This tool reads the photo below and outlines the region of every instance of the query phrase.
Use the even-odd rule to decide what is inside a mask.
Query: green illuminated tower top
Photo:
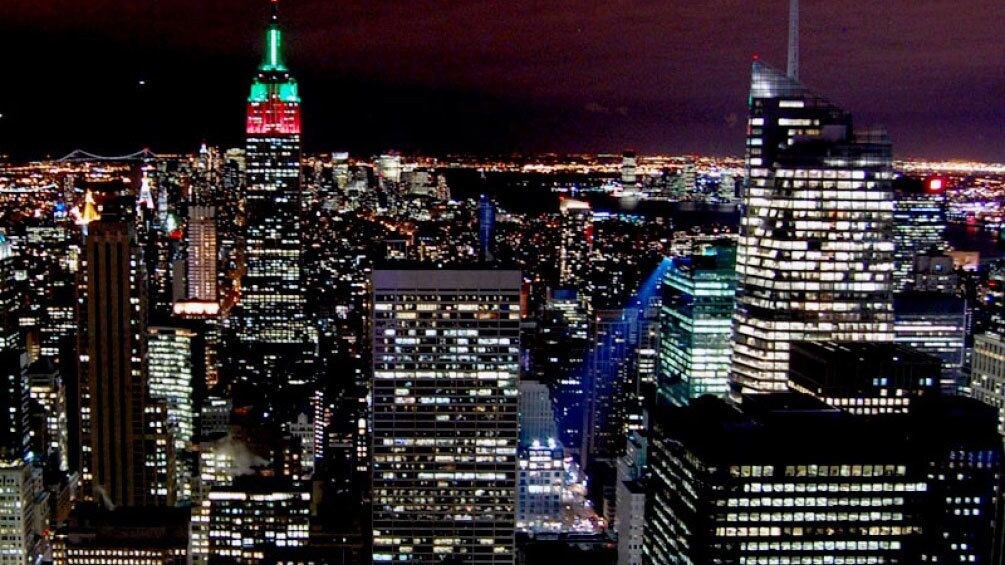
[[[269,25],[267,29],[266,46],[263,61],[259,68],[262,71],[277,71],[284,72],[288,70],[283,60],[281,45],[282,45],[282,33],[279,26],[278,13],[278,0],[272,0],[272,11]]]
[[[264,102],[272,98],[287,102],[296,103],[300,102],[297,83],[290,74],[283,57],[282,48],[282,31],[279,24],[278,11],[278,0],[271,0],[272,12],[266,32],[266,40],[264,56],[252,85],[248,102]]]

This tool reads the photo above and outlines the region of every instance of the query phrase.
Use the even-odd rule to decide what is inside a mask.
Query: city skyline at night
[[[29,29],[54,38],[39,50],[15,51],[12,72],[40,93],[3,89],[0,104],[0,565],[555,565],[777,565],[956,562],[1005,564],[1005,169],[995,71],[978,53],[996,53],[985,41],[996,6],[804,1],[685,3],[382,2],[285,0],[60,5],[41,0],[0,21],[0,49]],[[75,48],[56,60],[39,61],[68,43]]]

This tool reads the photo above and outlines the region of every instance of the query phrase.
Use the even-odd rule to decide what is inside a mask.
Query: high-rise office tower
[[[717,193],[718,191],[718,200],[722,203],[730,203],[734,201],[736,197],[736,178],[731,174],[724,174],[720,178]]]
[[[950,294],[927,292],[907,292],[897,294],[894,299],[895,341],[939,358],[942,363],[941,388],[944,394],[958,394],[965,384],[963,378],[968,320],[969,316],[965,299]]]
[[[220,303],[216,301],[193,301],[176,301],[173,310],[173,320],[172,327],[185,329],[194,335],[192,358],[195,389],[209,391],[219,382],[221,359],[220,360],[222,312]]]
[[[567,484],[564,463],[564,452],[560,444],[555,440],[540,441],[536,440],[528,444],[521,444],[518,451],[518,493],[516,523],[519,530],[534,532],[561,531],[564,523],[563,508],[563,495]]]
[[[402,170],[402,158],[400,154],[394,153],[380,155],[377,164],[377,172],[383,187],[388,188],[401,182]]]
[[[750,181],[744,197],[745,209],[737,255],[738,286],[733,338],[732,387],[740,394],[779,391],[785,388],[789,343],[796,340],[892,341],[893,337],[892,287],[893,255],[892,218],[892,162],[890,142],[883,131],[853,131],[851,115],[789,77],[756,60],[753,65],[746,161]]]
[[[535,337],[532,365],[535,378],[550,387],[558,431],[558,438],[564,446],[568,454],[577,458],[584,467],[586,462],[586,430],[589,414],[590,395],[591,391],[587,360],[590,355],[590,319],[576,292],[569,290],[557,290],[546,303]]]
[[[1005,433],[1005,336],[996,331],[990,331],[974,337],[973,357],[971,365],[970,396],[996,409],[998,413],[998,427],[999,433]]]
[[[67,408],[66,387],[58,369],[50,358],[43,357],[28,367],[26,376],[28,392],[31,404],[32,451],[40,457],[46,457],[52,466],[63,471],[68,470],[69,435]]]
[[[539,382],[531,380],[522,380],[519,385],[519,399],[520,443],[530,445],[536,440],[543,443],[558,437],[554,413],[549,388],[545,385]]]
[[[557,429],[548,387],[540,382],[525,380],[519,383],[519,420],[518,479],[517,528],[523,531],[541,532],[548,531],[560,531],[563,525],[562,504],[563,489],[567,486],[564,462],[565,454],[562,445],[557,439]]]
[[[215,207],[194,205],[189,207],[187,271],[187,298],[206,301],[217,301],[217,245]]]
[[[618,535],[618,565],[642,565],[643,538],[646,492],[646,460],[647,438],[638,432],[633,432],[628,438],[624,454],[617,460],[616,509],[616,518],[614,526]]]
[[[593,321],[595,345],[588,360],[588,406],[584,441],[587,459],[591,462],[598,459],[612,459],[620,450],[624,440],[622,433],[623,420],[621,410],[630,368],[629,360],[630,352],[634,349],[633,338],[633,327],[637,322],[638,312],[633,308],[613,310],[596,310]]]
[[[592,209],[588,202],[566,198],[560,202],[561,229],[559,247],[559,286],[575,289],[580,293],[579,299],[588,305],[590,297],[585,293],[588,287],[590,270],[589,257],[592,249],[593,221]]]
[[[302,257],[300,164],[301,150],[301,119],[298,86],[283,60],[282,35],[278,21],[277,4],[274,0],[272,16],[266,34],[265,57],[252,84],[247,107],[246,180],[246,238],[245,251],[246,273],[242,276],[238,334],[246,350],[242,372],[255,381],[277,385],[303,377],[302,363],[312,361],[312,332],[305,310],[305,287]]]
[[[495,206],[490,197],[485,194],[481,194],[479,201],[479,229],[480,257],[482,261],[491,262],[494,257],[496,212]]]
[[[923,396],[913,401],[909,414],[874,417],[841,412],[812,397],[788,392],[746,397],[741,408],[714,397],[699,398],[686,407],[672,407],[655,419],[646,460],[651,471],[645,512],[644,563],[663,565],[686,563],[871,563],[994,562],[1001,532],[998,522],[1002,441],[996,431],[993,411],[968,398]]]
[[[201,389],[196,373],[201,357],[202,341],[197,333],[185,328],[157,326],[148,329],[148,388],[150,397],[163,403],[167,414],[166,424],[174,442],[174,450],[176,454],[176,479],[177,499],[184,502],[191,499],[191,483],[195,466],[192,457],[196,423],[196,407],[200,405]]]
[[[0,234],[0,459],[15,461],[29,458],[28,393],[25,376],[28,360],[17,319],[18,292],[15,286],[15,255],[11,242],[4,234]]]
[[[946,200],[945,193],[947,182],[943,177],[930,177],[923,182],[907,177],[900,177],[893,182],[895,202],[893,215],[894,223],[895,262],[894,291],[904,291],[912,288],[915,261],[918,256],[933,250],[937,253],[945,247],[944,234],[946,226]]]
[[[0,565],[24,565],[42,562],[45,547],[42,542],[43,531],[48,528],[48,499],[43,490],[41,470],[20,459],[0,461],[0,526],[3,530],[3,534],[0,538]]]
[[[374,562],[429,563],[452,556],[468,564],[513,564],[517,488],[518,394],[520,326],[519,301],[521,278],[520,271],[492,270],[414,270],[374,270],[372,421],[373,548]]]
[[[232,563],[254,563],[285,562],[274,558],[271,553],[275,551],[305,546],[308,540],[310,524],[311,495],[306,485],[289,481],[282,477],[241,476],[232,485],[213,488],[202,505],[193,510],[191,533],[191,563],[198,564],[216,563],[221,560]]]
[[[704,252],[676,258],[664,276],[659,347],[658,392],[661,401],[682,405],[697,397],[708,394],[724,397],[728,395],[731,352],[731,326],[736,286],[735,263],[735,246],[731,241],[725,240],[708,246]]]
[[[148,457],[157,457],[163,439],[150,432],[155,416],[147,397],[147,312],[145,271],[136,242],[134,228],[128,218],[109,213],[110,204],[106,203],[106,217],[89,225],[79,290],[79,352],[78,387],[80,414],[81,475],[85,497],[101,499],[114,505],[140,506],[154,504],[168,500],[168,494],[158,492],[156,470],[148,464]]]
[[[687,163],[682,169],[680,173],[682,180],[686,197],[694,197],[697,192],[697,171],[694,163]]]

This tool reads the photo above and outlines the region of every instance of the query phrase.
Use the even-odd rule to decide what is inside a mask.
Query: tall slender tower
[[[106,202],[104,217],[89,226],[79,288],[79,384],[81,472],[85,498],[99,499],[114,505],[138,506],[174,503],[174,495],[164,490],[166,481],[173,488],[173,449],[166,441],[169,437],[158,430],[159,413],[147,394],[147,362],[146,335],[147,315],[146,274],[131,218],[111,212],[112,203]],[[115,209],[120,212],[130,206],[120,204]],[[164,463],[165,469],[159,469],[158,461]]]
[[[247,107],[246,138],[246,271],[241,283],[239,336],[249,354],[244,358],[244,369],[249,378],[260,383],[278,381],[289,382],[292,374],[304,374],[297,368],[310,358],[310,328],[305,312],[305,292],[301,232],[301,134],[300,99],[297,83],[290,73],[283,59],[281,30],[279,26],[277,1],[273,0],[271,20],[266,32],[265,56],[252,83]]]
[[[788,47],[787,76],[795,80],[799,80],[799,0],[790,0],[789,12]]]
[[[737,256],[737,306],[734,318],[732,375],[734,393],[770,392],[786,389],[790,343],[801,340],[891,341],[893,337],[893,308],[892,304],[893,244],[892,159],[890,141],[883,130],[854,130],[851,115],[790,77],[756,60],[753,65],[747,145],[748,181]]]

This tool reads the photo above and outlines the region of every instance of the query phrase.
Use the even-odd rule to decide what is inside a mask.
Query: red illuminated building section
[[[269,135],[293,135],[301,133],[301,125],[300,106],[298,102],[284,101],[276,97],[263,101],[253,101],[248,103],[246,132],[250,134]]]

